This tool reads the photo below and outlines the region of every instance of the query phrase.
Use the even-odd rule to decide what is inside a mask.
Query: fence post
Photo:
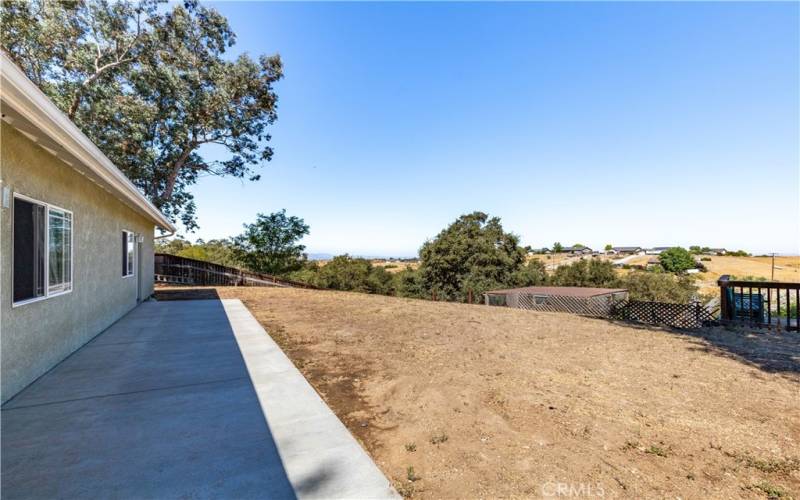
[[[730,276],[728,275],[722,275],[718,281],[718,285],[720,288],[720,321],[728,321],[732,320],[730,308],[728,301],[728,283]]]

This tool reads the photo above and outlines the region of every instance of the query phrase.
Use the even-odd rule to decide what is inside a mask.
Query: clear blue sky
[[[413,256],[422,244],[463,213],[479,210],[501,217],[506,228],[520,235],[524,244],[650,245],[703,245],[789,253],[800,253],[800,9],[797,3],[768,4],[728,3],[529,3],[380,3],[315,4],[213,3],[228,18],[239,39],[232,53],[281,53],[286,77],[278,84],[279,120],[272,130],[275,155],[257,183],[209,177],[195,187],[201,229],[190,237],[215,238],[239,234],[243,222],[282,208],[308,221],[312,232],[304,241],[310,252]]]

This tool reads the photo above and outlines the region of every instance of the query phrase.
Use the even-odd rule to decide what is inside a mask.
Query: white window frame
[[[44,272],[45,276],[44,295],[19,301],[14,301],[13,297],[14,271],[14,260],[15,256],[14,247],[14,233],[15,227],[13,210],[15,205],[12,199],[12,215],[11,219],[12,229],[11,240],[12,268],[12,288],[11,299],[13,308],[49,299],[55,297],[71,293],[74,287],[74,228],[75,218],[73,212],[58,206],[24,195],[14,192],[13,199],[19,199],[45,207],[45,259]],[[49,217],[51,209],[70,214],[71,223],[70,228],[70,272],[68,284],[68,289],[50,292],[49,275],[49,266],[50,262],[49,253]]]
[[[130,242],[130,238],[133,237],[133,249],[132,253],[133,255],[133,264],[130,269],[132,269],[130,274],[123,274],[122,277],[124,279],[135,277],[136,273],[137,262],[138,256],[136,250],[136,233],[122,228],[122,233],[126,234],[126,248],[125,246],[126,256],[128,250],[127,246]],[[127,273],[127,265],[125,272]],[[125,262],[128,264],[128,261]]]

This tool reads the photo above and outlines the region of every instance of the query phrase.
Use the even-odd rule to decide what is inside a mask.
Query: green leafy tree
[[[230,267],[243,267],[243,263],[239,261],[235,254],[232,242],[228,239],[214,239],[207,242],[199,239],[191,247],[181,250],[176,254],[179,256],[201,260]]]
[[[636,271],[627,274],[619,280],[619,286],[628,290],[630,299],[634,300],[679,303],[689,303],[695,298],[698,289],[692,278],[684,275],[680,276],[664,273],[654,273],[642,271]]]
[[[519,237],[503,230],[500,219],[481,212],[474,212],[460,217],[437,235],[434,239],[425,243],[420,250],[420,275],[424,288],[429,292],[433,292],[440,300],[465,301],[470,291],[476,298],[488,289],[504,286],[512,285],[516,274],[521,268],[525,260],[525,251],[519,244]]]
[[[426,291],[419,272],[407,265],[406,268],[394,275],[396,295],[411,298],[430,298]]]
[[[189,188],[202,176],[215,175],[258,180],[254,168],[272,158],[268,128],[276,120],[277,98],[272,85],[283,76],[280,56],[262,56],[255,60],[244,54],[232,60],[224,56],[236,38],[224,15],[193,0],[158,9],[158,0],[130,1],[91,0],[74,2],[8,0],[0,4],[3,22],[1,43],[17,64],[163,212],[174,220],[180,219],[188,230],[196,229],[195,204]],[[215,161],[206,154],[213,148]]]
[[[605,252],[610,252],[613,248],[614,247],[610,244],[606,244],[604,248]]]
[[[258,214],[256,222],[244,225],[245,231],[233,239],[233,253],[237,260],[241,262],[250,270],[264,273],[280,275],[301,269],[305,259],[303,253],[305,246],[298,243],[305,235],[309,234],[309,226],[305,224],[304,220],[295,216],[287,216],[285,209],[268,215]]]
[[[513,281],[513,286],[520,287],[543,285],[547,283],[548,278],[545,266],[539,259],[530,259],[527,264],[522,267],[514,274]]]
[[[178,255],[180,251],[192,247],[191,243],[180,236],[176,236],[172,238],[156,240],[154,247],[155,252],[174,255]]]
[[[317,263],[309,263],[300,270],[291,274],[292,279],[309,283],[321,288],[368,293],[391,295],[395,294],[395,278],[381,266],[373,266],[369,260],[362,258],[355,258],[346,254],[335,257],[326,263],[321,265]]]
[[[206,242],[201,239],[199,239],[193,244],[179,236],[168,240],[157,240],[155,247],[156,252],[163,253],[210,262],[230,267],[241,267],[244,265],[235,257],[232,242],[228,239],[216,239]]]
[[[694,245],[689,247],[689,252],[694,255],[698,255],[703,253],[702,248],[699,246]]]
[[[689,251],[681,247],[673,247],[664,251],[659,254],[659,262],[661,266],[666,272],[675,273],[683,273],[688,270],[694,268],[696,264],[693,256]]]
[[[553,253],[559,253],[563,252],[563,245],[559,242],[555,242],[553,245]]]
[[[611,262],[603,260],[593,259],[582,259],[571,264],[559,266],[554,272],[550,280],[553,285],[562,286],[595,287],[614,287],[618,278]]]

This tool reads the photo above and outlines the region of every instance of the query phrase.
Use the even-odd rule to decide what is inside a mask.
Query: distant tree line
[[[364,258],[340,255],[323,264],[308,260],[304,253],[305,247],[298,243],[310,230],[303,220],[280,211],[269,215],[259,214],[254,224],[244,224],[244,233],[232,238],[191,243],[179,238],[158,245],[158,251],[286,277],[323,288],[406,297],[461,302],[480,301],[487,290],[543,285],[624,288],[629,290],[631,299],[685,303],[692,300],[697,291],[692,278],[681,273],[689,263],[694,267],[694,258],[684,249],[664,253],[662,268],[670,272],[635,271],[620,275],[609,261],[597,259],[581,259],[569,265],[561,265],[549,275],[543,262],[537,259],[527,259],[527,249],[520,245],[520,237],[504,230],[499,218],[478,212],[462,215],[432,239],[424,243],[419,252],[419,267],[408,266],[394,274]]]

